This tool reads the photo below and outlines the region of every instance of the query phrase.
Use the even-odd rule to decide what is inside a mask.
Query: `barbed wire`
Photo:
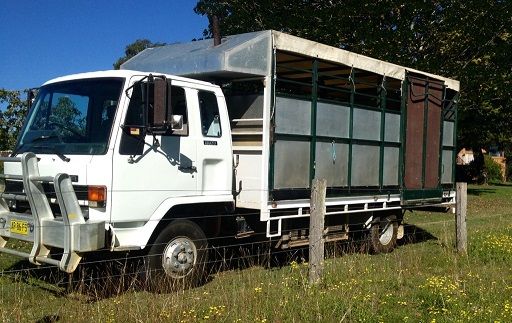
[[[269,247],[265,248],[265,252],[247,254],[234,257],[232,256],[226,259],[210,260],[196,263],[197,266],[206,266],[215,264],[221,262],[229,262],[253,259],[258,256],[269,257],[304,251],[309,250],[309,246],[298,247],[282,250],[273,250]],[[79,268],[83,268],[98,264],[106,265],[110,263],[121,262],[125,265],[130,261],[143,260],[153,257],[160,257],[164,254],[154,253],[156,254],[137,255],[137,256],[91,261],[86,261],[79,264]],[[42,267],[34,267],[0,271],[0,276],[15,275],[17,274],[51,270],[58,271],[58,266],[52,265],[46,265]],[[142,274],[149,271],[162,271],[163,269],[147,268],[130,272],[125,272],[121,274],[111,274],[99,277],[93,277],[87,280],[103,280],[109,278],[114,278],[129,274]],[[362,244],[370,242],[370,238],[353,241],[342,241],[341,243],[348,245],[352,243]],[[271,242],[268,240],[257,242],[244,244],[247,245],[269,245]],[[209,251],[216,250],[216,247],[205,248],[205,251]],[[236,245],[232,245],[232,247],[242,247],[243,243]],[[227,248],[230,246],[222,246],[222,250]],[[270,262],[273,259],[265,259],[266,262]],[[322,238],[312,242],[314,243],[319,242]],[[414,234],[412,233],[404,236],[414,236]],[[79,282],[82,280],[77,280],[73,282]]]
[[[298,252],[306,250],[310,246],[300,247],[294,247],[287,249],[272,249],[271,243],[278,240],[266,239],[257,241],[251,241],[240,243],[225,244],[218,246],[209,246],[203,249],[206,252],[217,252],[217,256],[223,250],[229,250],[233,252],[235,248],[243,249],[249,247],[255,248],[266,251],[264,253],[260,252],[237,256],[231,256],[228,258],[224,258],[197,263],[197,265],[210,265],[221,262],[230,262],[251,259],[262,256],[266,257],[293,252]],[[97,264],[106,265],[110,263],[125,263],[141,260],[145,260],[151,257],[161,257],[163,254],[156,253],[152,254],[140,254],[132,256],[128,256],[88,261],[87,257],[80,263],[78,268],[83,268]],[[5,270],[0,271],[0,276],[14,275],[18,274],[49,270],[58,270],[58,266],[54,265],[45,265],[40,267],[35,267]],[[428,225],[449,223],[453,224],[453,220],[446,220],[444,221],[437,221],[425,222],[417,224],[404,223],[404,230],[408,228],[415,228],[419,225]],[[367,237],[362,239],[352,240],[344,240],[337,242],[347,245],[354,243],[361,244],[366,244],[371,242],[371,238]],[[415,241],[410,237],[415,237],[417,233],[413,231],[409,233],[404,234],[402,241]],[[368,233],[367,229],[350,230],[349,233],[353,234]],[[214,238],[217,239],[225,239],[230,238],[235,239],[237,238],[233,235]],[[110,275],[99,278],[94,278],[98,280],[117,277]],[[309,230],[309,227],[300,227],[293,230]],[[161,245],[165,244],[148,244],[145,248]],[[54,257],[65,255],[65,253],[54,253]],[[140,270],[132,273],[143,273],[148,270]],[[503,216],[507,214],[498,214],[490,217]],[[357,225],[361,226],[365,223],[358,223]],[[193,243],[200,241],[192,239]],[[140,252],[139,249],[133,252]],[[327,242],[328,244],[335,242]],[[122,273],[117,276],[122,276]],[[318,240],[312,242],[318,242]]]
[[[243,218],[250,217],[257,217],[261,215],[261,211],[257,212],[257,210],[251,209],[244,209],[252,211],[242,211],[238,208],[238,212],[219,214],[220,213],[192,215],[182,212],[170,214],[161,218],[155,218],[151,219],[143,218],[130,218],[129,221],[115,221],[116,219],[104,219],[98,218],[93,221],[99,221],[104,220],[106,224],[111,225],[113,229],[116,229],[116,225],[122,224],[124,222],[140,222],[145,224],[153,222],[162,223],[174,221],[179,219],[184,220],[192,220],[231,219],[235,221],[239,217]],[[282,219],[280,220],[293,220],[298,221],[298,219],[305,221],[310,217],[310,213],[297,214],[298,206],[290,209],[279,209],[273,215],[270,211],[269,221],[278,221],[281,217],[290,216],[294,216],[294,218]],[[391,209],[369,209],[350,209],[352,217],[367,216],[371,213],[375,217],[377,217],[379,212],[393,211],[398,212],[402,210],[397,208]],[[37,226],[37,227],[42,229],[49,228],[72,226],[73,224],[67,225],[63,223],[55,223],[47,222]],[[338,214],[326,214],[327,217],[333,218],[340,217],[350,213],[342,213]],[[363,222],[359,223],[349,223],[352,225],[359,225],[366,224]],[[344,205],[336,205],[331,208],[339,208]],[[29,212],[23,214],[28,217],[32,215]],[[301,207],[304,209],[309,210],[309,206]],[[262,224],[266,221],[256,221],[260,224]],[[0,222],[0,226],[7,224]],[[445,208],[445,205],[441,205],[440,208]],[[439,212],[442,213],[450,213],[448,212]],[[56,219],[60,219],[59,215]]]

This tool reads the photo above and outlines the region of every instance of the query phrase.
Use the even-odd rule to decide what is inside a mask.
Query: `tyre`
[[[187,220],[174,220],[160,232],[150,248],[148,253],[149,277],[149,285],[153,291],[162,291],[173,290],[193,287],[199,285],[204,281],[206,273],[205,269],[208,257],[207,246],[207,239],[202,229],[194,222]]]
[[[396,216],[390,215],[391,216],[380,217],[376,217],[370,229],[370,239],[372,251],[375,253],[388,253],[392,251],[396,246],[397,242],[398,224]]]

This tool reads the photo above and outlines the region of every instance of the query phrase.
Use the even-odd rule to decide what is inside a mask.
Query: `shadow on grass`
[[[36,321],[34,322],[37,323],[48,323],[59,322],[60,320],[60,316],[58,315],[47,315]]]
[[[419,243],[432,240],[438,240],[438,238],[433,235],[429,232],[421,228],[411,224],[404,223],[404,235],[403,239],[399,240],[399,245],[403,245]]]
[[[133,257],[127,254],[123,257],[111,258],[113,257],[106,258],[105,254],[101,255],[92,254],[88,258],[84,258],[75,271],[71,274],[60,271],[56,266],[45,265],[35,266],[26,260],[22,260],[15,263],[4,271],[5,277],[9,277],[14,281],[22,282],[26,284],[40,288],[58,297],[74,295],[87,302],[113,297],[131,290],[145,290],[145,277],[141,276],[143,265],[139,257]]]
[[[13,282],[22,282],[28,285],[35,286],[56,296],[64,296],[66,291],[61,288],[66,285],[68,275],[60,271],[55,266],[44,265],[36,267],[27,260],[20,260],[4,270],[3,275],[12,279]]]
[[[469,195],[480,196],[486,194],[492,194],[496,193],[496,189],[491,188],[482,186],[480,189],[480,187],[476,188],[468,188],[467,190],[467,194]]]
[[[269,244],[264,248],[259,248],[259,253],[252,249],[234,249],[224,254],[230,254],[233,258],[225,257],[220,260],[221,264],[217,269],[221,271],[225,270],[242,269],[248,268],[254,266],[262,266],[268,268],[278,268],[290,265],[291,262],[295,262],[300,263],[309,261],[309,246],[307,245],[291,249],[281,250],[272,249]],[[345,255],[372,253],[369,234],[360,230],[354,239],[345,240],[334,242],[329,242],[325,244],[325,254],[326,258],[341,257]],[[398,241],[397,245],[400,246],[425,242],[439,239],[429,232],[421,228],[411,224],[404,223],[404,238]]]
[[[506,187],[512,187],[512,183],[510,182],[493,182],[489,184],[493,186]]]
[[[70,297],[77,298],[81,301],[88,303],[110,298],[132,291],[146,291],[158,294],[191,288],[191,285],[182,285],[182,282],[176,282],[174,287],[164,290],[157,289],[150,281],[150,272],[146,266],[148,256],[140,252],[132,252],[114,258],[108,253],[91,254],[84,258],[75,271],[71,274],[64,273],[55,266],[46,265],[36,266],[32,264],[27,260],[20,260],[4,270],[4,277],[8,277],[14,282],[21,282],[27,285],[33,286],[49,293],[57,297]],[[229,242],[227,247],[211,247],[208,261],[206,265],[208,274],[201,280],[203,285],[212,281],[217,273],[232,270],[243,270],[255,266],[271,267],[276,264],[269,261],[274,255],[269,253],[270,244],[267,240],[263,242],[244,243],[243,247]]]
[[[19,261],[6,270],[11,278],[42,289],[60,297],[71,294],[86,302],[92,302],[120,295],[129,291],[149,291],[147,272],[142,260],[145,259],[141,253],[131,253],[115,259],[105,258],[105,254],[94,254],[85,259],[73,274],[67,274],[60,271],[54,266],[46,266],[36,267],[27,261]],[[215,274],[227,271],[247,269],[256,266],[261,266],[269,269],[287,266],[292,262],[303,263],[309,261],[309,246],[306,245],[286,250],[277,250],[272,248],[276,241],[261,241],[247,242],[241,245],[239,242],[211,248],[207,266],[209,274],[202,284],[207,284],[215,279]],[[330,258],[354,254],[362,254],[371,252],[369,236],[361,233],[358,239],[326,243],[325,257]],[[421,228],[408,224],[404,224],[404,238],[399,241],[398,245],[405,245],[419,243],[430,240],[438,240],[435,236]]]

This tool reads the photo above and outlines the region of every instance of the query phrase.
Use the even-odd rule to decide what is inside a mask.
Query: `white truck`
[[[123,65],[123,70],[86,73],[57,78],[43,84],[29,112],[12,157],[3,158],[5,188],[0,197],[0,251],[24,257],[34,264],[48,263],[72,273],[87,252],[147,251],[149,265],[161,277],[194,281],[202,274],[208,258],[208,242],[219,235],[242,239],[256,234],[272,240],[279,249],[308,244],[309,199],[312,179],[327,178],[326,222],[325,239],[331,241],[347,239],[355,225],[370,231],[372,247],[376,252],[390,252],[403,234],[401,227],[404,209],[428,206],[452,206],[454,202],[454,184],[456,109],[459,85],[457,81],[406,68],[274,31],[263,31],[226,37],[220,45],[214,47],[210,40],[147,49]],[[29,253],[10,248],[10,240],[28,240],[33,246]],[[53,249],[62,250],[60,260],[49,256]]]

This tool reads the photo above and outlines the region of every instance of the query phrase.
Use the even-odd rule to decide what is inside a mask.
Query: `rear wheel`
[[[149,255],[150,285],[154,290],[163,291],[171,289],[187,288],[199,285],[205,278],[205,268],[208,256],[207,251],[207,240],[205,234],[197,224],[188,220],[176,220],[172,222],[160,232],[149,250]]]
[[[376,217],[370,229],[370,236],[372,251],[376,253],[388,253],[392,251],[396,246],[397,241],[398,225],[397,219],[395,215],[390,215],[383,217]]]

